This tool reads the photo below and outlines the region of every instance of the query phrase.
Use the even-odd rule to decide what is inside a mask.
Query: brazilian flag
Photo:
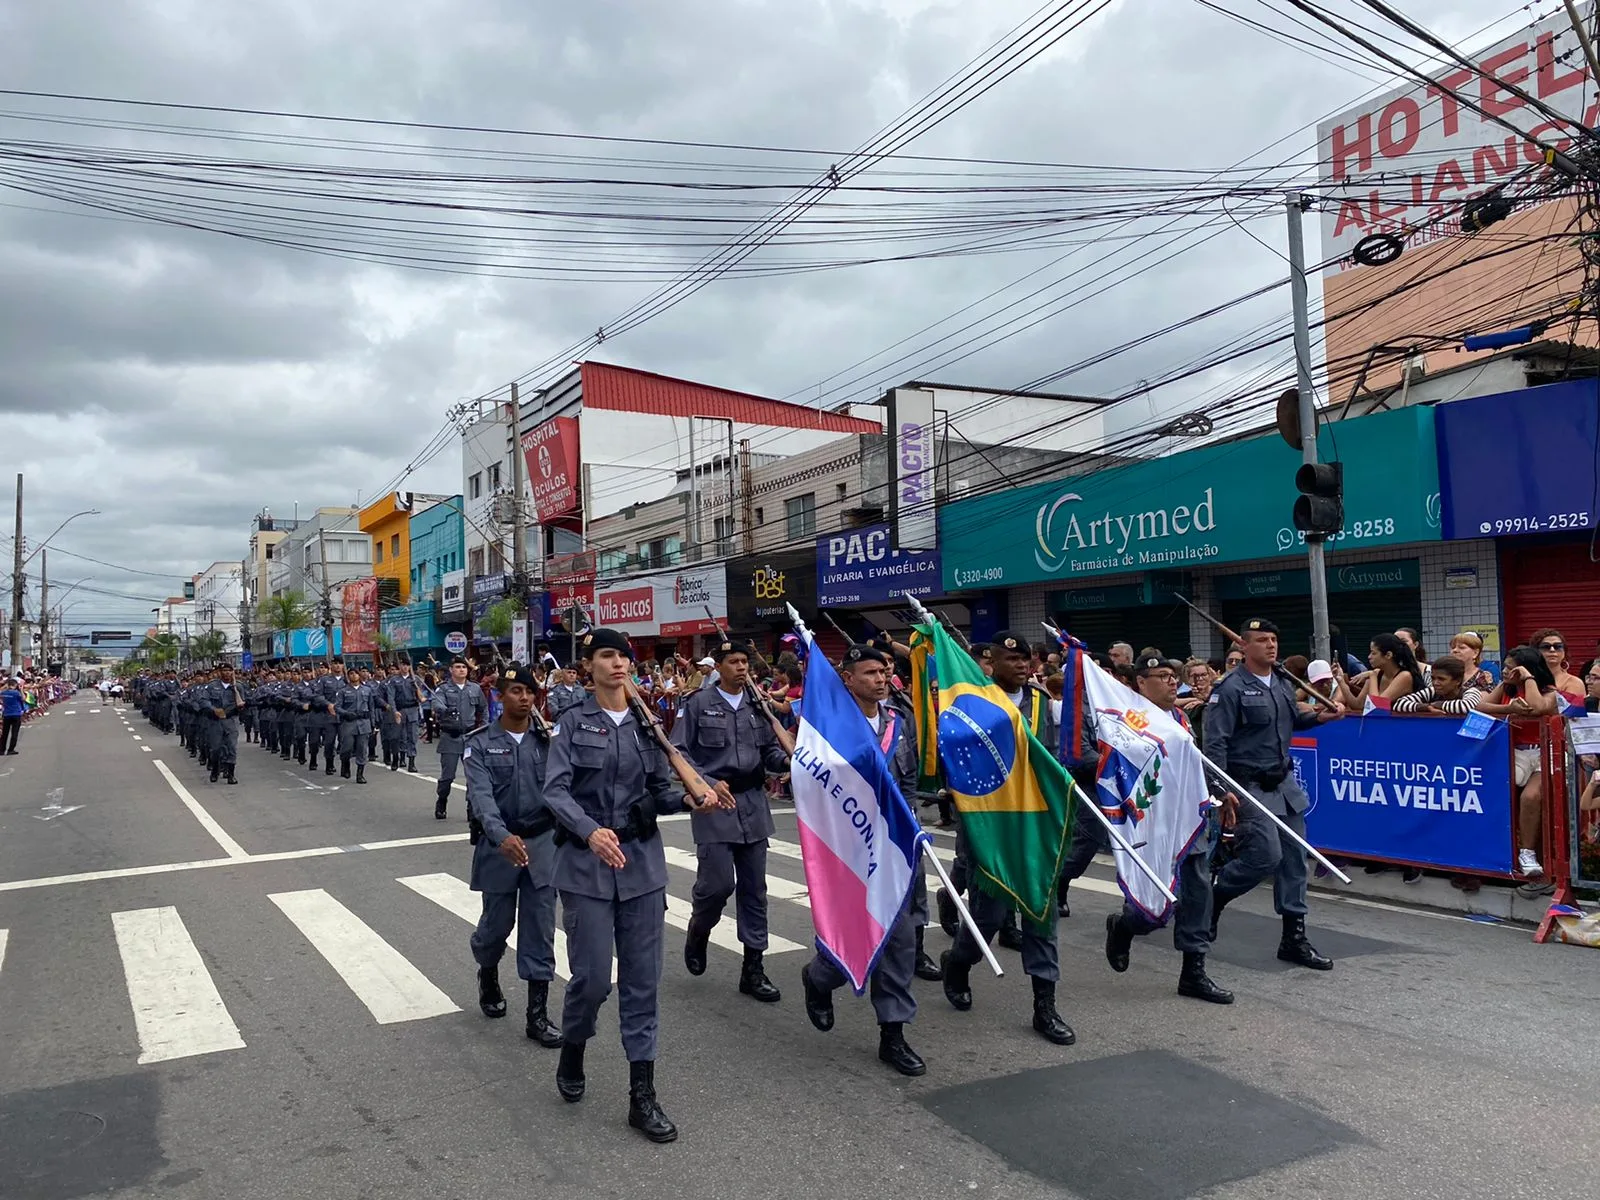
[[[961,818],[964,835],[975,866],[978,886],[993,895],[1011,899],[1036,924],[1050,924],[1055,912],[1055,887],[1075,817],[1072,784],[1066,770],[1027,726],[1018,710],[941,625],[916,627],[929,640],[938,687],[937,743],[946,783]]]

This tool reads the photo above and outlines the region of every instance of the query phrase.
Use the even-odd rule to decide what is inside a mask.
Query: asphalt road
[[[975,971],[976,1007],[957,1014],[935,984],[918,984],[922,1009],[908,1036],[930,1065],[926,1077],[906,1081],[878,1063],[870,1005],[839,995],[837,1029],[818,1035],[803,1017],[797,977],[813,935],[803,900],[773,900],[772,929],[795,947],[768,956],[783,1002],[764,1007],[736,994],[737,951],[714,945],[710,972],[695,980],[681,968],[681,933],[669,927],[658,1088],[681,1139],[657,1148],[626,1128],[626,1071],[609,1002],[590,1053],[588,1098],[568,1106],[554,1093],[554,1055],[522,1037],[519,992],[505,1021],[480,1016],[463,915],[469,860],[457,791],[448,824],[432,820],[432,783],[378,767],[362,789],[240,746],[240,786],[210,785],[194,762],[128,708],[106,708],[86,694],[23,730],[20,756],[0,761],[0,1197],[31,1200],[92,1196],[273,1198],[694,1195],[698,1198],[864,1194],[892,1198],[1081,1196],[1087,1198],[1593,1196],[1600,1052],[1592,1035],[1600,959],[1579,948],[1534,946],[1525,930],[1363,904],[1314,901],[1312,940],[1340,961],[1329,975],[1281,967],[1268,894],[1230,907],[1211,970],[1240,1000],[1220,1009],[1176,997],[1177,957],[1163,934],[1139,941],[1129,973],[1113,976],[1102,959],[1103,917],[1117,905],[1104,867],[1074,888],[1074,916],[1061,927],[1061,1008],[1080,1041],[1060,1050],[1031,1033],[1028,985],[1015,955],[1001,950],[1003,980]],[[693,853],[687,824],[665,823],[668,848]],[[772,875],[803,884],[799,861],[775,853]],[[674,864],[670,893],[687,901],[693,875]],[[779,842],[795,844],[792,815],[779,814]]]

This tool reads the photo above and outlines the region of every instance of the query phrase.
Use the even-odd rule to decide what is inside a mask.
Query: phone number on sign
[[[1552,513],[1545,516],[1514,517],[1480,522],[1479,532],[1483,534],[1494,534],[1585,529],[1591,526],[1591,515],[1587,512]]]
[[[977,584],[1002,581],[1004,574],[1004,567],[992,567],[979,570],[955,570],[954,575],[955,584],[959,587],[966,587]]]
[[[1376,518],[1369,520],[1359,520],[1352,522],[1343,530],[1326,538],[1327,543],[1348,539],[1366,539],[1393,536],[1397,530],[1394,518]],[[1288,538],[1290,531],[1282,530],[1279,535],[1279,548],[1283,550],[1289,549]],[[1294,538],[1297,543],[1304,546],[1306,534],[1302,531],[1295,531]]]

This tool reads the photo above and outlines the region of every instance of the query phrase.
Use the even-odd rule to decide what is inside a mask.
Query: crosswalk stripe
[[[475,926],[481,914],[481,901],[466,882],[446,872],[398,878],[398,882]],[[570,978],[568,946],[565,931],[558,925],[555,930],[553,943],[557,975],[563,978]],[[515,922],[507,938],[509,954],[515,957],[517,942],[517,927]],[[616,982],[616,965],[613,959],[612,982]]]
[[[5,955],[8,939],[8,930],[4,929],[0,929],[0,970],[3,970]]]
[[[718,946],[742,954],[744,949],[737,936],[735,921],[721,920],[711,931],[710,942]],[[692,905],[668,893],[666,897],[667,903],[666,923],[680,930],[687,930],[692,911]],[[775,955],[805,949],[801,945],[769,931],[767,955]]]
[[[458,1006],[373,929],[322,888],[268,896],[328,962],[380,1024],[422,1019],[458,1011]]]
[[[243,1047],[245,1043],[224,1004],[177,910],[169,906],[112,913],[112,918],[141,1051],[137,1062],[147,1064]]]
[[[767,878],[767,888],[769,897],[800,903],[809,907],[809,891],[805,885],[795,883],[783,877],[774,875],[769,872]],[[667,846],[665,850],[667,864],[692,872],[698,871],[698,858],[695,852],[677,847]]]

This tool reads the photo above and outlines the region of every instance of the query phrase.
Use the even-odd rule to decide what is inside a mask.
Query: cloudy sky
[[[144,626],[151,603],[213,560],[242,558],[252,514],[356,501],[396,483],[457,402],[504,386],[623,313],[660,283],[622,269],[672,271],[759,214],[884,127],[1039,7],[1035,0],[591,0],[578,4],[533,0],[265,0],[246,6],[181,0],[0,0],[0,80],[26,91],[472,127],[783,148],[779,154],[369,126],[2,95],[0,108],[0,471],[27,474],[26,536],[34,545],[73,512],[96,507],[52,542],[53,586],[87,580],[69,600],[68,628]],[[828,225],[750,258],[752,266],[829,266],[724,279],[604,347],[597,357],[779,397],[865,400],[907,377],[1015,387],[1283,275],[1281,219],[1243,198],[1212,241],[1157,265],[1159,216],[1121,230],[1060,228],[1032,250],[838,266],[839,259],[882,258],[997,234],[976,215],[1006,196],[857,193],[877,219],[859,230],[915,229],[912,241],[830,242]],[[906,148],[921,156],[1110,166],[1087,205],[1149,204],[1150,167],[1210,171],[1244,161],[1309,163],[1315,137],[1300,130],[1385,81],[1377,69],[1312,56],[1187,0],[1118,0]],[[81,154],[92,149],[342,167],[623,179],[541,193],[512,181],[445,188],[485,208],[548,196],[565,208],[532,249],[517,244],[518,217],[421,211],[383,244],[450,269],[412,270],[128,217],[116,207],[150,179],[84,169]],[[1116,395],[1280,313],[1282,293],[1063,380],[1059,389]],[[196,190],[161,201],[172,221],[245,227],[229,198],[278,207],[277,220],[331,209],[315,195],[230,191],[246,179],[206,161]],[[1076,270],[1076,287],[1119,264],[1132,279],[999,342],[958,328]],[[866,171],[853,182],[940,187],[1017,186],[1023,169],[918,160]],[[1466,38],[1509,13],[1505,0],[1410,0],[1405,9],[1449,38]],[[460,456],[453,445],[404,478],[413,490],[458,491]],[[761,182],[766,191],[640,191],[644,179]],[[1292,29],[1259,0],[1218,0],[1248,18]],[[337,211],[346,249],[376,207]],[[1186,400],[1164,394],[1126,405],[1130,422]],[[29,154],[48,142],[78,165],[41,167]],[[720,219],[670,222],[652,235],[638,211]]]

